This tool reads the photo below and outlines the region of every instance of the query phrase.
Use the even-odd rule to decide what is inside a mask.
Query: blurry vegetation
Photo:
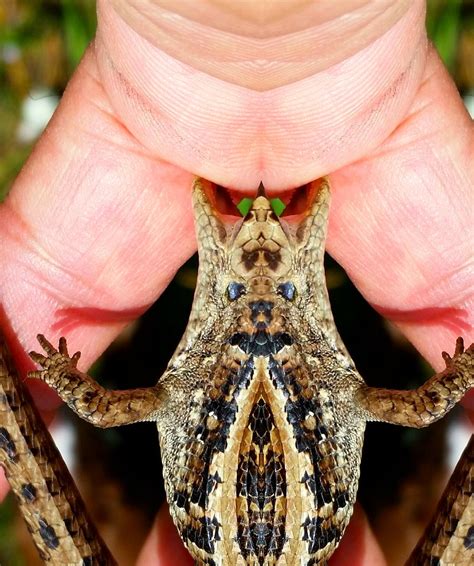
[[[459,45],[459,41],[461,21],[462,0],[431,0],[430,5],[430,9],[427,14],[426,25],[429,36],[436,46],[440,55],[450,72],[454,71],[456,64]]]
[[[95,3],[91,0],[36,1],[0,0],[0,200],[4,197],[32,147],[32,141],[22,141],[18,134],[26,102],[35,98],[60,96],[95,31]],[[159,301],[109,349],[100,365],[101,380],[109,386],[125,388],[135,385],[151,385],[164,368],[186,324],[198,262],[195,257],[181,271]],[[346,343],[362,373],[369,383],[380,383],[382,378],[389,385],[403,387],[399,377],[405,374],[422,380],[428,371],[416,354],[365,302],[350,283],[343,270],[332,261],[328,260],[328,278],[335,315]],[[113,483],[120,481],[122,496],[115,498],[127,505],[143,506],[149,521],[163,496],[162,488],[157,487],[160,476],[158,449],[149,450],[157,442],[155,429],[150,425],[139,425],[102,433],[92,432],[91,427],[79,427],[79,451],[84,453],[84,475],[102,474],[90,454],[95,441],[105,443],[105,447],[99,449],[101,467],[107,469]],[[429,34],[461,90],[466,93],[474,93],[474,22],[473,3],[469,0],[430,0],[427,21]],[[397,493],[397,481],[411,466],[405,455],[415,441],[412,432],[381,426],[369,428],[360,493],[370,517],[374,516],[382,500]],[[5,566],[19,565],[12,529],[12,499],[0,507],[0,562]],[[386,468],[386,461],[394,462],[393,466]],[[93,489],[99,489],[101,482],[96,482]]]
[[[4,197],[11,183],[31,150],[32,142],[24,142],[18,139],[18,133],[25,104],[29,99],[60,96],[86,48],[94,34],[96,25],[95,4],[94,0],[35,1],[4,0],[0,1],[0,200]]]
[[[14,499],[11,492],[0,505],[0,557],[1,563],[5,566],[23,566],[24,562],[21,558],[20,554],[18,550],[16,531],[17,523],[16,511]]]

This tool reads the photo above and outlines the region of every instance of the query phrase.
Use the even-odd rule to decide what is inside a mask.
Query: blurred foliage
[[[0,506],[0,554],[1,564],[8,566],[21,566],[25,563],[21,559],[18,546],[18,538],[16,535],[16,503],[12,494],[9,494]]]
[[[442,59],[449,70],[453,72],[456,62],[458,52],[461,20],[462,0],[430,0],[427,13],[426,24],[428,35],[435,45]]]
[[[67,83],[95,32],[96,21],[94,0],[33,1],[3,0],[0,3],[0,200],[5,196],[12,181],[18,173],[23,163],[31,151],[32,143],[18,140],[18,131],[25,103],[29,97],[61,95]]]
[[[0,201],[5,195],[31,149],[33,143],[20,141],[18,134],[26,100],[39,96],[60,96],[95,32],[95,3],[91,0],[0,0]],[[185,325],[191,301],[197,263],[195,257],[181,271],[157,303],[143,316],[141,321],[111,347],[100,366],[103,382],[118,387],[133,386],[135,375],[142,385],[152,384],[165,366]],[[402,386],[400,375],[411,372],[421,380],[427,369],[410,347],[395,334],[365,302],[350,283],[343,270],[328,258],[327,273],[336,320],[340,323],[342,335],[358,366],[369,383],[380,383],[382,374],[387,384]],[[106,438],[108,457],[103,462],[113,476],[120,476],[124,491],[138,503],[148,506],[146,513],[151,517],[163,493],[155,485],[160,474],[158,450],[151,454],[147,447],[156,441],[156,431],[144,424],[137,435],[135,427],[126,427],[101,436]],[[474,23],[473,4],[470,0],[430,0],[428,4],[427,27],[430,36],[461,90],[473,92],[474,88]],[[377,463],[398,462],[405,472],[409,464],[401,450],[413,442],[412,432],[381,425],[369,430],[366,454],[375,448]],[[399,466],[395,465],[382,473],[374,465],[364,465],[361,495],[370,513],[389,494],[396,493],[396,488],[387,491],[387,484],[380,485],[381,476],[395,486],[401,474]],[[0,506],[0,562],[6,566],[20,564],[14,559],[11,504]],[[90,428],[82,450],[87,455],[91,447]],[[122,456],[131,451],[135,456],[129,459]]]

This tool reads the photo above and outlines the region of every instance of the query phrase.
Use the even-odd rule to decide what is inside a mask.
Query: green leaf
[[[237,207],[241,215],[245,217],[248,213],[252,205],[253,201],[253,199],[246,197],[245,196],[237,205]]]
[[[275,198],[270,200],[271,205],[273,209],[273,210],[277,216],[281,216],[286,207],[282,200],[278,198]]]

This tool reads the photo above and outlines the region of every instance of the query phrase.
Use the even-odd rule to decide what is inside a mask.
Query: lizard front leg
[[[38,340],[47,355],[43,355],[35,352],[30,353],[31,358],[44,369],[30,372],[28,377],[40,379],[52,387],[66,404],[83,419],[97,427],[105,428],[129,424],[142,421],[155,421],[160,403],[158,386],[147,388],[140,388],[128,390],[108,390],[104,388],[88,375],[77,369],[77,363],[80,357],[80,352],[76,352],[71,358],[68,353],[66,339],[61,337],[57,351],[46,339],[43,335],[38,335]]]
[[[465,352],[462,338],[457,338],[455,353],[453,357],[449,356],[446,352],[442,354],[446,364],[445,370],[433,376],[425,383],[417,389],[405,391],[363,386],[357,391],[357,398],[359,405],[365,411],[365,416],[368,421],[379,421],[417,428],[421,428],[427,426],[441,418],[459,401],[470,388],[474,387],[474,343]]]
[[[72,478],[34,404],[28,391],[17,370],[6,339],[0,328],[0,463],[15,494],[20,508],[42,560],[52,566],[61,566],[65,564],[99,565],[110,566],[116,563],[88,515],[83,501]]]

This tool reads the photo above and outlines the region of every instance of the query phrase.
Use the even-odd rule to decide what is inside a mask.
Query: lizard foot
[[[49,385],[69,407],[85,420],[93,425],[104,428],[148,420],[156,420],[157,408],[159,404],[158,391],[156,387],[134,389],[122,391],[105,389],[93,378],[77,369],[77,363],[80,357],[80,352],[69,355],[65,338],[60,338],[58,350],[42,335],[38,335],[38,340],[44,351],[45,355],[31,351],[30,356],[42,369],[38,371],[29,372],[29,377],[39,379]]]
[[[446,369],[456,371],[459,365],[468,367],[473,375],[474,373],[474,343],[469,346],[465,351],[464,346],[464,342],[462,337],[458,337],[456,341],[455,353],[451,356],[443,350],[442,355],[446,365]]]
[[[62,379],[64,375],[76,370],[77,364],[80,357],[80,352],[77,352],[71,357],[68,352],[66,338],[60,337],[58,349],[54,348],[52,344],[40,333],[37,337],[39,343],[47,355],[43,355],[36,352],[30,352],[29,354],[33,361],[40,365],[44,369],[37,371],[32,371],[28,373],[28,377],[39,379],[50,385],[55,386]]]

